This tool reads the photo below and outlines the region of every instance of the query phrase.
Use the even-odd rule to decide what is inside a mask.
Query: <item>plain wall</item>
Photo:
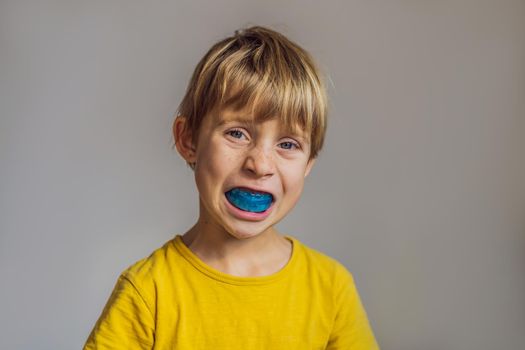
[[[194,66],[211,44],[243,26],[259,24],[279,30],[312,52],[328,79],[331,111],[326,143],[298,205],[277,228],[344,263],[353,274],[381,348],[395,350],[482,349],[519,349],[525,341],[525,1],[389,1],[42,1],[0,1],[0,349],[79,349],[99,316],[120,271],[191,226],[197,218],[197,194],[191,172],[172,146],[171,123]]]

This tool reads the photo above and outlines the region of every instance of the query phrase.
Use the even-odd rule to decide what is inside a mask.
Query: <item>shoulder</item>
[[[174,237],[153,251],[150,255],[139,260],[130,265],[121,273],[121,277],[127,280],[140,292],[146,294],[143,296],[147,299],[154,297],[148,294],[155,290],[159,283],[162,283],[163,279],[178,265],[178,257],[174,245]]]
[[[340,287],[345,284],[353,284],[353,278],[352,274],[345,265],[335,258],[323,252],[309,246],[301,242],[296,238],[294,238],[298,245],[299,249],[304,257],[304,262],[310,272],[326,280],[335,287]]]

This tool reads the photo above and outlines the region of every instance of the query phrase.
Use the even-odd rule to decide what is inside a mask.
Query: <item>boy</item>
[[[304,180],[310,171],[322,146],[326,128],[326,93],[318,72],[307,52],[277,32],[261,27],[251,27],[215,44],[197,65],[173,125],[176,149],[193,170],[199,194],[199,220],[185,234],[176,236],[146,258],[137,262],[122,273],[98,321],[86,342],[85,349],[302,349],[378,349],[351,275],[339,262],[303,244],[293,236],[280,234],[274,227],[295,205],[303,189]]]

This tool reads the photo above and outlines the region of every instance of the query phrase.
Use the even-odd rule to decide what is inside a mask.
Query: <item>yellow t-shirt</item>
[[[210,349],[216,350],[227,349],[301,350],[314,349],[339,349],[372,350],[378,347],[352,277],[346,268],[336,260],[303,244],[293,236],[284,236],[293,243],[292,255],[286,266],[274,274],[260,277],[239,277],[223,273],[207,265],[184,244],[179,234],[149,256],[132,265],[120,275],[112,293],[100,317],[86,342],[84,349],[174,349],[187,350]]]

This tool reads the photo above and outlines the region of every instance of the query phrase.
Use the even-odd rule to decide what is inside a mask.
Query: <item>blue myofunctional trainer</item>
[[[233,188],[233,189],[225,193],[227,198],[231,204],[240,209],[245,211],[254,212],[263,212],[269,208],[272,202],[272,195],[268,193],[257,193],[246,190],[239,188]]]

